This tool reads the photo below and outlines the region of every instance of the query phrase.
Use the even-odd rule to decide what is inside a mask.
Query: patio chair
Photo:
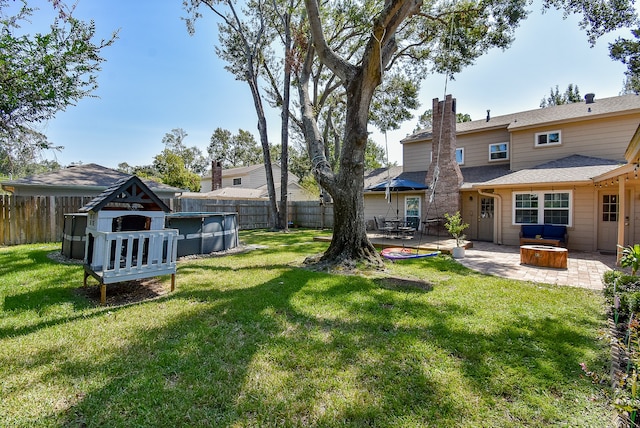
[[[390,237],[393,230],[393,227],[387,225],[385,217],[381,216],[374,216],[375,226],[376,224],[376,230],[380,232],[386,237]]]

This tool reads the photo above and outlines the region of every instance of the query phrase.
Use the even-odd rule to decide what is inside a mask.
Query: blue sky
[[[95,163],[114,168],[123,161],[131,165],[151,164],[153,156],[163,150],[162,137],[174,128],[182,128],[187,132],[186,145],[199,147],[205,154],[211,134],[218,126],[236,133],[240,128],[252,132],[258,140],[256,115],[247,85],[234,79],[215,54],[216,28],[212,14],[205,10],[205,18],[197,22],[195,36],[189,36],[182,18],[184,14],[181,0],[79,0],[76,11],[77,18],[94,19],[99,36],[108,37],[111,31],[119,29],[119,39],[103,53],[107,60],[99,76],[99,88],[95,94],[98,98],[86,98],[40,127],[52,142],[65,147],[61,152],[47,153],[46,157],[67,165],[73,162]],[[538,108],[541,100],[557,84],[562,92],[569,83],[577,84],[582,95],[592,91],[598,99],[618,95],[621,89],[625,67],[608,57],[608,43],[615,39],[615,35],[607,35],[591,48],[583,31],[578,28],[576,16],[563,20],[560,12],[541,13],[534,3],[531,16],[516,31],[516,40],[507,51],[493,50],[447,83],[447,91],[457,99],[458,112],[470,114],[473,120],[485,118],[487,108],[493,116]],[[430,107],[433,98],[444,98],[445,76],[433,75],[426,78],[422,85],[419,113]],[[402,164],[400,141],[415,128],[415,118],[387,135],[389,160]],[[269,114],[269,133],[273,143],[279,143],[279,122],[277,112]],[[370,128],[377,143],[385,147],[384,136]],[[42,11],[50,9],[46,1],[40,0]],[[628,30],[616,34],[631,37]]]

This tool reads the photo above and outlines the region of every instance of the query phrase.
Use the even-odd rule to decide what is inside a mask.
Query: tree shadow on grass
[[[593,339],[579,334],[573,324],[583,320],[534,318],[518,314],[497,331],[467,330],[461,320],[474,315],[474,308],[453,302],[429,302],[427,293],[381,288],[361,277],[342,277],[307,272],[303,281],[296,269],[289,269],[276,277],[257,285],[225,290],[179,290],[162,303],[187,305],[189,310],[167,322],[163,328],[140,329],[135,341],[102,361],[70,361],[61,370],[60,376],[91,376],[97,372],[108,373],[107,382],[98,389],[87,391],[65,412],[54,415],[67,425],[208,426],[317,426],[426,425],[453,426],[481,424],[464,418],[476,405],[488,408],[485,412],[512,412],[512,423],[537,426],[553,423],[554,410],[544,409],[537,420],[519,421],[518,408],[529,408],[533,415],[543,392],[530,399],[524,396],[524,389],[554,384],[558,394],[553,403],[571,401],[562,395],[579,379],[577,367],[584,355],[594,348]],[[117,317],[127,317],[127,309],[119,307]],[[574,412],[581,413],[581,404],[574,404]],[[454,366],[454,374],[446,372]]]

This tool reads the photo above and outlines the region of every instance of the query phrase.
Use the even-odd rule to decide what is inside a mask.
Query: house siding
[[[519,188],[500,189],[495,192],[500,195],[502,202],[501,212],[502,224],[497,226],[502,228],[502,244],[507,245],[519,245],[519,235],[521,227],[513,224],[513,192],[532,190],[537,191],[570,191],[572,195],[572,224],[567,228],[568,238],[567,248],[571,250],[588,251],[595,251],[597,246],[597,235],[594,231],[594,226],[597,222],[597,193],[592,185],[584,186],[555,186],[551,187]]]
[[[484,132],[457,136],[457,148],[464,148],[464,167],[471,167],[509,163],[509,160],[499,161],[489,161],[489,145],[497,143],[510,143],[510,137],[509,132],[505,129],[498,129]]]
[[[638,115],[626,115],[621,117],[599,119],[568,124],[552,124],[520,131],[515,129],[512,134],[512,154],[511,169],[515,171],[536,166],[540,164],[574,154],[578,152],[582,155],[622,161],[627,146],[638,126]],[[535,134],[540,132],[557,131],[561,131],[561,144],[547,147],[535,147]]]
[[[405,172],[409,172],[426,171],[430,165],[431,141],[426,142],[413,143],[407,143],[403,144],[403,167]]]

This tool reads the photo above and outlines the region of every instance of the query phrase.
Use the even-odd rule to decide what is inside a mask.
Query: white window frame
[[[493,162],[509,160],[509,143],[507,142],[503,142],[499,143],[495,143],[489,144],[489,162]],[[507,157],[501,158],[492,158],[492,155],[497,153],[505,153]],[[505,150],[492,151],[492,148],[497,146],[501,146],[503,145],[505,146]]]
[[[413,199],[417,199],[418,201],[417,203],[418,213],[416,217],[421,218],[422,197],[418,195],[406,195],[404,199],[404,210],[405,218],[410,216],[407,213],[408,200]],[[412,218],[415,215],[411,215]]]
[[[556,131],[551,131],[536,133],[534,139],[534,147],[545,147],[561,145],[562,143],[562,136],[560,130],[554,130]],[[549,135],[558,134],[558,141],[549,142]],[[547,143],[540,143],[540,136],[547,136]]]
[[[573,190],[542,190],[538,191],[516,191],[512,192],[512,225],[533,224],[545,224],[544,217],[545,210],[552,210],[555,208],[544,208],[544,196],[551,194],[568,194],[568,207],[559,209],[564,209],[568,210],[568,223],[563,225],[570,227],[572,226],[573,214]],[[516,223],[516,195],[522,195],[520,194],[531,195],[538,195],[538,204],[537,211],[538,223]]]
[[[241,186],[242,184],[242,179],[241,177],[237,177],[232,179],[232,185],[235,186]]]
[[[461,148],[456,148],[455,153],[455,158],[457,162],[458,156],[458,152],[460,152],[460,154],[461,162],[458,162],[459,165],[464,165],[465,161],[464,151],[464,147],[459,147]]]

